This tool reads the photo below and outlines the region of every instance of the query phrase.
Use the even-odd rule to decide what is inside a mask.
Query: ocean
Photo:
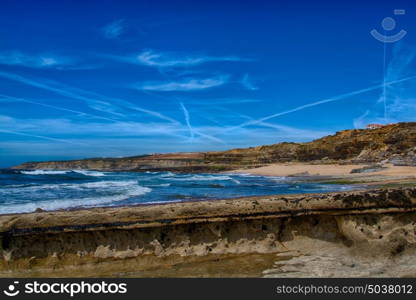
[[[143,204],[220,199],[278,194],[315,193],[345,190],[351,190],[352,186],[301,182],[297,179],[290,177],[267,177],[244,174],[176,174],[169,172],[148,172],[144,173],[122,172],[102,172],[82,170],[62,171],[40,170],[31,171],[13,170],[0,170],[0,214],[32,212],[39,208],[45,210],[51,210],[134,205]]]

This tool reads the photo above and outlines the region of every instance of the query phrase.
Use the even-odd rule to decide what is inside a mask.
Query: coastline
[[[416,168],[415,145],[416,123],[399,123],[372,130],[347,130],[306,143],[285,143],[215,152],[157,154],[119,158],[101,158],[64,161],[30,162],[15,166],[12,170],[45,170],[49,171],[82,170],[101,172],[156,172],[234,174],[248,174],[243,180],[256,181],[251,176],[288,177],[291,184],[308,183],[325,186],[331,184],[350,185],[354,189],[332,192],[252,196],[226,199],[223,189],[219,194],[222,199],[165,203],[154,203],[125,206],[83,208],[16,214],[0,215],[0,277],[75,277],[120,276],[143,277],[287,277],[393,277],[416,276],[416,238]],[[256,185],[248,185],[252,193],[257,192]],[[272,193],[280,191],[273,186]]]
[[[368,165],[370,164],[332,164],[292,162],[288,163],[270,164],[262,167],[242,169],[211,174],[231,174],[253,176],[276,177],[285,177],[292,180],[297,183],[310,183],[335,184],[348,185],[352,187],[351,191],[360,191],[375,188],[402,187],[409,187],[416,186],[416,166],[397,166],[390,164]],[[246,199],[260,197],[258,198],[285,196],[277,193],[268,196],[264,195],[245,196],[229,198],[200,199],[169,201],[165,202],[161,201],[139,203],[126,205],[100,206],[91,207],[87,208],[83,207],[62,208],[50,210],[43,210],[39,209],[39,212],[46,212],[50,213],[59,212],[70,212],[75,213],[79,211],[91,211],[102,208],[117,209],[140,207],[153,206],[161,206],[179,203],[196,203]],[[28,212],[6,213],[0,215],[2,216],[30,214],[36,211]],[[369,168],[377,168],[377,170],[353,172],[355,170],[366,170]],[[298,195],[313,195],[313,193],[304,192]]]

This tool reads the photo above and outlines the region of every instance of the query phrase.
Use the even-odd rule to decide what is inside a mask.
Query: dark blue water
[[[245,196],[300,193],[325,192],[351,189],[351,186],[339,185],[329,185],[313,183],[300,183],[293,178],[227,174],[175,174],[168,172],[127,173],[86,171],[82,170],[70,171],[26,171],[0,170],[0,214],[33,211],[37,208],[48,210],[65,209],[83,207],[133,205],[137,204],[232,198]]]

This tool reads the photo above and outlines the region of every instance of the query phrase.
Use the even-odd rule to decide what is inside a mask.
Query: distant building
[[[365,127],[368,129],[375,129],[384,127],[386,125],[380,124],[372,123],[374,124],[369,124]]]

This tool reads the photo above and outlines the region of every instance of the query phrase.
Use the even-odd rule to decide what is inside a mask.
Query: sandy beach
[[[382,168],[362,172],[352,173],[353,170],[358,170],[364,168],[369,165],[349,164],[342,165],[338,164],[317,164],[295,163],[286,163],[284,164],[273,164],[262,167],[250,169],[242,169],[234,171],[236,173],[247,173],[255,175],[270,176],[319,176],[356,179],[366,177],[385,177],[386,180],[393,179],[416,179],[416,166],[396,166],[389,164],[382,165]]]

